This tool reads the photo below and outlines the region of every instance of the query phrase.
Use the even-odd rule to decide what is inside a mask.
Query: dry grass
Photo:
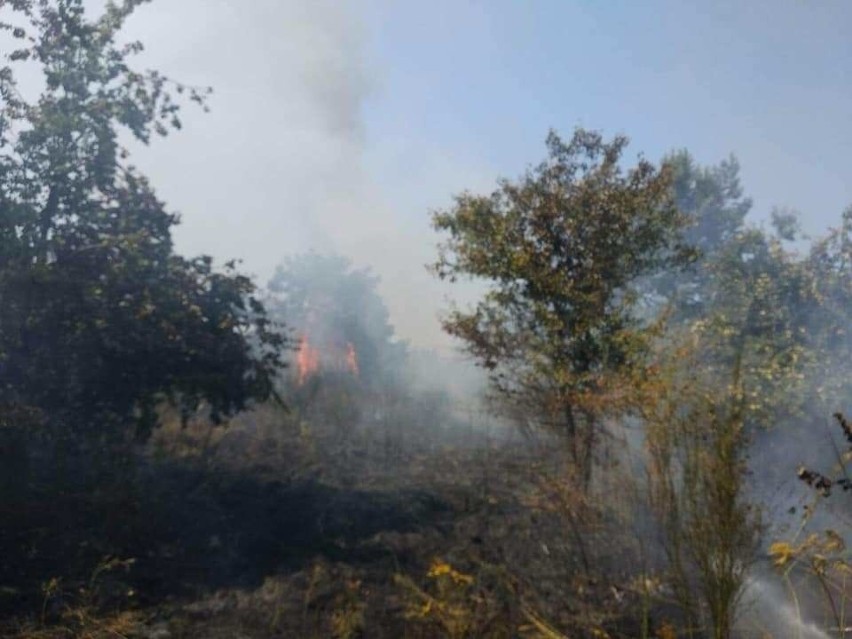
[[[112,518],[146,534],[129,537],[138,560],[126,577],[140,592],[139,603],[118,608],[95,597],[86,605],[76,601],[39,623],[15,622],[13,637],[156,636],[172,639],[250,637],[356,638],[521,637],[552,639],[567,637],[664,637],[678,616],[655,575],[660,565],[649,547],[648,530],[636,524],[639,490],[630,482],[630,459],[616,451],[587,491],[579,491],[559,447],[548,440],[530,441],[483,421],[451,424],[455,430],[432,431],[410,427],[402,403],[382,412],[384,421],[346,421],[344,410],[325,413],[309,405],[286,412],[266,407],[214,429],[200,421],[183,428],[175,422],[158,432],[145,455],[140,492],[128,504],[136,511],[131,519],[119,499],[108,501]]]

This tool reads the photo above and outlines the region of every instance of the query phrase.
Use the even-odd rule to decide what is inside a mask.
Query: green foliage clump
[[[155,424],[155,406],[164,399],[178,403],[186,415],[206,401],[214,418],[241,410],[250,399],[270,397],[283,339],[267,318],[252,282],[229,265],[224,271],[214,269],[210,257],[187,259],[175,253],[171,233],[178,220],[156,196],[148,182],[128,161],[120,140],[124,131],[143,143],[181,127],[179,95],[204,105],[207,92],[174,83],[155,71],[139,72],[130,67],[129,58],[142,49],[141,43],[117,44],[123,23],[141,2],[108,3],[103,16],[88,20],[82,0],[0,2],[10,17],[0,27],[20,45],[0,68],[0,294],[0,403],[37,407],[54,424],[103,436],[118,436],[129,421],[137,423],[136,434],[144,439]],[[44,88],[38,99],[27,99],[16,82],[16,65],[37,64],[43,74]]]
[[[471,277],[482,280],[491,287],[472,311],[454,310],[444,321],[445,330],[463,341],[468,351],[492,373],[492,382],[501,395],[522,406],[525,414],[566,435],[582,475],[588,478],[601,407],[617,405],[617,382],[640,372],[652,332],[640,316],[637,282],[669,268],[687,265],[694,255],[681,239],[686,219],[676,208],[671,189],[672,169],[642,160],[625,173],[621,159],[628,140],[620,136],[607,143],[600,134],[578,129],[568,143],[552,132],[548,138],[548,159],[516,181],[503,180],[492,195],[461,194],[452,209],[434,214],[434,228],[448,235],[433,270],[441,278]]]

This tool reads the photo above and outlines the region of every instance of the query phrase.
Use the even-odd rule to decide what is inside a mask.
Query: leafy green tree
[[[707,298],[705,288],[711,280],[707,266],[719,258],[721,251],[743,231],[746,217],[752,206],[752,200],[744,195],[739,176],[739,164],[733,156],[715,166],[703,167],[696,163],[687,150],[681,150],[668,155],[664,160],[672,172],[672,187],[675,204],[687,220],[684,232],[684,240],[698,251],[698,258],[689,269],[660,272],[652,280],[650,290],[667,302],[674,302],[678,317],[682,318],[698,316],[707,310]]]
[[[695,303],[692,308],[679,304],[678,321],[670,323],[665,344],[678,346],[661,359],[667,372],[658,378],[659,387],[644,419],[650,465],[649,484],[660,522],[672,583],[691,627],[704,618],[716,637],[730,637],[731,625],[750,562],[754,560],[762,532],[760,508],[750,501],[763,493],[762,486],[780,485],[789,475],[789,451],[795,448],[805,454],[814,447],[813,425],[849,400],[849,340],[846,334],[850,296],[850,213],[845,214],[842,225],[801,255],[784,243],[798,239],[798,224],[794,214],[774,211],[771,230],[745,225],[740,216],[729,216],[725,232],[715,234],[717,241],[705,243],[699,269],[680,278],[679,283],[689,282]]]
[[[749,501],[747,466],[749,397],[739,360],[727,371],[708,365],[706,358],[706,335],[688,333],[683,339],[676,341],[656,380],[655,396],[643,416],[648,469],[647,486],[653,511],[658,518],[661,545],[667,560],[666,577],[683,612],[684,637],[696,636],[695,627],[708,628],[708,636],[720,639],[729,638],[749,568],[754,560],[762,528],[760,512]]]
[[[155,71],[137,72],[128,60],[143,48],[139,42],[122,45],[115,42],[126,19],[144,0],[109,2],[100,18],[88,20],[82,0],[0,0],[0,29],[18,44],[0,70],[0,339],[0,403],[37,407],[51,424],[101,437],[122,436],[129,424],[136,423],[138,436],[145,437],[155,424],[155,406],[166,399],[178,404],[186,415],[206,402],[214,418],[240,410],[251,400],[270,396],[284,340],[267,318],[252,282],[229,265],[224,271],[215,270],[209,257],[187,259],[174,252],[171,233],[179,218],[165,209],[146,179],[130,165],[119,138],[125,133],[144,143],[180,126],[180,103],[173,94],[204,105],[206,92],[174,83]],[[35,64],[43,73],[43,92],[35,99],[27,99],[16,82],[17,67]]]
[[[751,452],[768,459],[781,430],[771,426],[799,424],[812,401],[815,387],[812,372],[821,355],[811,344],[812,313],[821,314],[814,273],[807,260],[785,249],[780,238],[759,228],[745,228],[726,239],[703,265],[706,277],[701,289],[703,312],[697,317],[684,316],[669,325],[663,345],[654,391],[643,415],[649,466],[648,486],[662,534],[661,539],[668,560],[667,575],[685,615],[685,630],[703,625],[710,628],[711,637],[730,637],[736,610],[763,531],[761,512],[754,502],[755,487],[772,482],[783,463],[755,468],[748,458]],[[789,439],[782,455],[789,457]],[[756,482],[749,469],[761,478]]]
[[[739,176],[740,167],[736,158],[732,156],[715,166],[705,167],[699,166],[685,149],[670,154],[665,160],[673,172],[673,187],[676,207],[688,216],[690,222],[685,231],[685,240],[705,254],[712,254],[732,238],[742,227],[753,201],[744,195]]]
[[[664,272],[658,277],[656,290],[674,303],[674,321],[668,328],[702,335],[704,364],[720,370],[720,387],[737,362],[741,370],[740,379],[752,410],[745,413],[766,421],[783,406],[789,411],[796,402],[802,405],[804,386],[801,381],[805,363],[812,355],[808,345],[812,314],[820,305],[816,294],[814,270],[793,251],[786,249],[784,242],[796,239],[797,221],[792,214],[775,211],[772,218],[773,232],[745,224],[753,201],[744,195],[739,176],[739,163],[732,157],[715,166],[702,167],[684,150],[669,155],[666,159],[673,172],[673,193],[677,208],[689,219],[684,238],[701,253],[692,267],[678,272]]]
[[[820,354],[815,360],[816,370],[811,377],[823,405],[820,410],[825,414],[838,411],[849,412],[852,393],[852,333],[849,329],[850,310],[852,306],[852,206],[843,212],[840,226],[832,230],[823,238],[814,242],[806,259],[807,267],[811,273],[813,296],[816,303],[800,310],[807,316],[808,348]]]
[[[810,316],[820,306],[814,285],[814,274],[806,262],[784,248],[779,239],[753,227],[740,233],[721,248],[715,260],[707,266],[708,283],[704,286],[705,314],[687,324],[690,331],[703,335],[705,365],[726,372],[738,365],[746,403],[746,421],[752,425],[757,423],[770,424],[782,415],[798,413],[807,402],[808,382],[806,374],[816,354],[809,345]]]
[[[681,238],[687,220],[676,208],[671,189],[672,172],[669,166],[658,167],[643,159],[625,172],[621,159],[628,140],[620,135],[607,143],[599,133],[577,130],[568,143],[552,132],[547,139],[548,159],[516,181],[503,180],[492,195],[461,194],[451,209],[434,214],[434,228],[448,234],[433,270],[442,278],[468,277],[485,281],[490,289],[471,311],[453,310],[443,323],[446,331],[462,340],[470,353],[490,372],[494,388],[531,419],[566,435],[578,472],[588,482],[601,414],[621,408],[626,381],[641,372],[652,328],[638,314],[636,282],[666,269],[687,264],[693,255]]]

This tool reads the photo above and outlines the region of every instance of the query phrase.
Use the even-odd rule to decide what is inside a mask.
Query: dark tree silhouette
[[[177,403],[186,415],[206,401],[214,418],[242,409],[249,400],[267,398],[273,391],[273,377],[281,362],[282,336],[271,325],[249,279],[237,273],[232,264],[222,271],[214,269],[210,257],[187,259],[175,253],[170,232],[179,221],[156,196],[148,181],[129,164],[120,140],[122,129],[143,143],[180,127],[180,95],[204,106],[207,92],[177,84],[155,71],[137,72],[128,60],[143,47],[139,42],[120,45],[115,41],[125,21],[142,0],[108,3],[103,15],[93,21],[86,16],[82,0],[0,0],[3,33],[18,44],[0,71],[0,340],[0,403],[36,407],[47,420],[64,428],[96,435],[120,435],[131,422],[143,438],[155,424],[155,406],[164,399]],[[37,64],[43,73],[44,89],[35,100],[23,95],[16,81],[17,66]]]

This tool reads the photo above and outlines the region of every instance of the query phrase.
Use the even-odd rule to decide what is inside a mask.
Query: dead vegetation
[[[89,491],[86,474],[73,475],[75,488],[63,495],[34,484],[23,502],[6,504],[20,515],[3,532],[5,587],[0,597],[6,615],[2,634],[17,637],[413,637],[488,637],[635,636],[635,628],[645,627],[648,635],[671,620],[661,610],[652,575],[633,572],[640,537],[626,523],[629,515],[595,505],[601,499],[576,499],[562,477],[565,459],[547,447],[483,420],[464,423],[444,414],[450,432],[420,429],[404,422],[350,424],[339,410],[324,412],[296,404],[290,411],[264,407],[225,426],[214,427],[199,420],[183,428],[176,420],[158,432],[148,446],[114,470],[115,482]],[[596,492],[613,494],[625,480],[602,474]],[[389,420],[403,417],[404,401],[383,408]],[[326,380],[318,395],[335,393],[335,380]],[[67,468],[62,476],[41,476],[41,482],[68,480]]]

